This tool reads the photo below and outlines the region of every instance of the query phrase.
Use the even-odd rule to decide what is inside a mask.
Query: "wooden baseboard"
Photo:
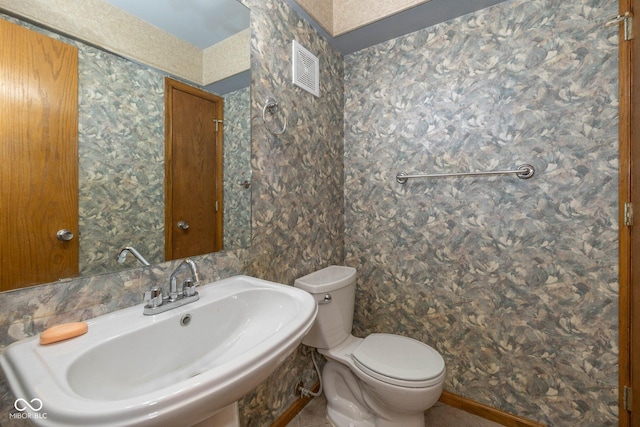
[[[513,415],[449,392],[443,391],[439,401],[445,404],[500,424],[507,427],[545,427],[544,425]],[[271,427],[286,427],[311,400],[313,396],[307,397],[300,397],[288,408],[272,423]],[[312,387],[311,391],[316,392],[319,390],[319,382]]]
[[[446,391],[443,391],[439,401],[445,404],[495,422],[508,427],[545,427],[544,425],[516,416],[460,396]]]
[[[296,416],[313,398],[313,396],[305,397],[301,396],[288,408],[272,423],[271,427],[284,427],[288,425]],[[318,392],[320,385],[318,381],[311,389],[312,392]]]

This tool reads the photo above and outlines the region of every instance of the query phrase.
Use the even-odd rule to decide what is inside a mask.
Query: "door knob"
[[[184,230],[186,230],[185,231],[189,229],[189,223],[185,221],[179,221],[177,225],[179,229]]]
[[[74,237],[74,233],[67,229],[60,229],[56,234],[57,239],[64,242],[65,241],[69,241],[73,239]]]

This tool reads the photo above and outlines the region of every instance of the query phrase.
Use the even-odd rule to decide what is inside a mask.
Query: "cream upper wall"
[[[295,0],[323,29],[333,36],[334,32],[333,17],[334,19],[333,6],[334,0]]]
[[[203,50],[203,81],[207,84],[219,81],[243,71],[250,69],[250,55],[248,51],[250,44],[250,30],[246,29],[222,41]],[[220,58],[226,58],[223,62]],[[246,50],[246,54],[242,53]]]
[[[334,36],[340,35],[387,17],[403,11],[410,8],[429,1],[430,0],[393,0],[393,2],[386,0],[335,0],[333,6],[333,12]]]
[[[328,32],[334,37],[344,34],[374,22],[398,13],[415,6],[428,2],[430,0],[394,0],[392,3],[386,0],[297,0],[295,1],[310,15]]]
[[[0,0],[0,9],[8,13],[97,46],[132,60],[146,64],[199,85],[206,85],[248,70],[250,58],[249,31],[239,37],[231,36],[235,59],[222,67],[216,67],[216,72],[212,74],[208,70],[213,53],[204,53],[207,51],[216,52],[215,45],[204,51],[156,27],[101,0],[34,0],[18,2],[14,0]],[[221,51],[229,51],[229,47],[223,47]],[[245,40],[244,45],[240,44],[237,40]],[[220,43],[230,43],[228,39]]]

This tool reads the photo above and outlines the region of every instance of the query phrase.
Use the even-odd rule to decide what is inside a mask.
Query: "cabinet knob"
[[[179,221],[177,225],[178,228],[185,231],[189,229],[189,223],[185,221]]]

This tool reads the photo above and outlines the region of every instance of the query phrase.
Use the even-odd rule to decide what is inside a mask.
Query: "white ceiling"
[[[236,0],[104,0],[111,4],[202,49],[206,48],[223,40],[249,27],[249,9]]]

